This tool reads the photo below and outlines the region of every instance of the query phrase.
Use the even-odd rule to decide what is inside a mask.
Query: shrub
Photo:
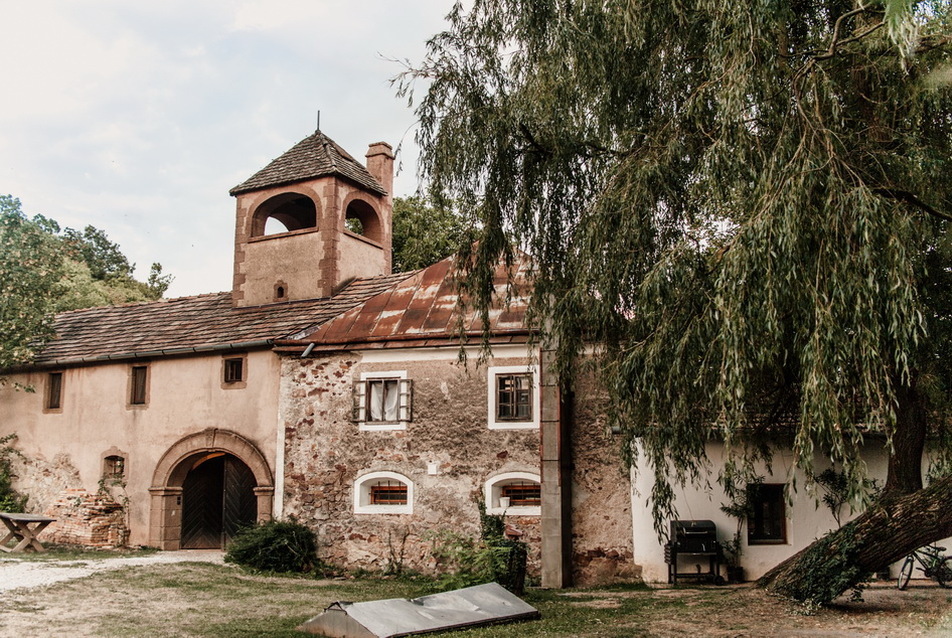
[[[436,581],[436,588],[442,590],[456,589],[494,581],[516,594],[522,594],[524,588],[527,554],[527,546],[524,542],[508,539],[505,535],[505,522],[503,516],[486,514],[483,501],[477,501],[481,527],[480,539],[475,539],[451,530],[443,530],[429,536],[432,542],[431,554],[443,572]]]
[[[12,456],[22,456],[19,451],[12,447],[11,443],[16,439],[16,434],[11,433],[0,438],[0,511],[11,512],[23,512],[27,501],[27,496],[21,495],[12,488],[12,481],[15,477],[12,470]]]
[[[310,572],[318,566],[316,534],[304,525],[295,521],[271,521],[246,528],[238,533],[229,545],[225,557],[225,561],[265,571],[282,572]]]

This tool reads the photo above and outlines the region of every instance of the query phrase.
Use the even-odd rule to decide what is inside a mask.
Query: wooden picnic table
[[[0,512],[0,519],[9,531],[0,542],[0,550],[10,553],[24,551],[28,549],[32,549],[38,552],[42,552],[46,550],[36,537],[51,523],[57,519],[35,514]],[[12,538],[18,542],[13,548],[8,548],[7,544]]]

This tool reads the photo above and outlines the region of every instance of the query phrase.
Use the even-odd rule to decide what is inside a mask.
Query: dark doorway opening
[[[197,457],[183,482],[182,523],[181,547],[187,549],[225,548],[241,528],[255,523],[257,516],[257,503],[254,491],[256,481],[253,472],[239,458],[223,452],[213,452]]]

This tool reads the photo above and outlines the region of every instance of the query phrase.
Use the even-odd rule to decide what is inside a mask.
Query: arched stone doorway
[[[150,544],[166,550],[206,547],[220,547],[242,523],[270,520],[272,515],[273,481],[266,459],[254,444],[235,432],[212,428],[181,439],[163,455],[156,467],[151,488]]]

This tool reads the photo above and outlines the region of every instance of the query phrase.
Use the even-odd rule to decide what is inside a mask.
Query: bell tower
[[[353,278],[390,274],[392,255],[392,191],[394,154],[389,144],[382,142],[371,144],[367,154],[367,166],[362,165],[322,132],[316,131],[229,192],[237,198],[236,215],[233,303],[237,308],[331,296]]]

